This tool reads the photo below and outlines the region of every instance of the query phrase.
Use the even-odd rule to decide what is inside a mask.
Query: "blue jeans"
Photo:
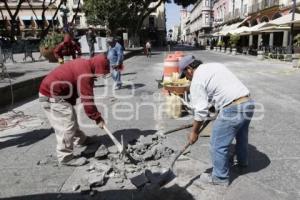
[[[213,167],[212,176],[221,179],[229,179],[229,168],[230,170],[229,161],[229,153],[230,147],[234,138],[236,139],[235,152],[237,156],[237,160],[239,164],[248,165],[248,130],[250,122],[254,112],[254,100],[250,100],[246,102],[238,105],[234,105],[223,108],[220,112],[215,122],[214,122],[211,139],[211,149],[212,163]]]
[[[121,78],[121,74],[120,70],[118,70],[112,69],[112,78],[115,82],[117,87],[118,85],[120,87],[122,85]]]

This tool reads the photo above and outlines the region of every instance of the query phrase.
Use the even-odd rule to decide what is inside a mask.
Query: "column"
[[[269,42],[269,46],[272,47],[273,47],[274,41],[274,33],[270,33]]]
[[[253,35],[249,35],[249,47],[253,45]]]
[[[282,45],[282,47],[287,47],[288,45],[288,43],[289,31],[284,31]]]
[[[262,34],[260,34],[258,35],[258,39],[257,43],[258,41],[257,46],[260,47],[260,44],[262,40]]]

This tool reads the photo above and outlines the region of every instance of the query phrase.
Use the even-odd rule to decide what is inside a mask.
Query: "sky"
[[[173,3],[169,4],[166,4],[166,11],[167,23],[166,21],[167,25],[167,31],[173,27],[175,25],[179,25],[180,23],[180,11],[181,7]]]

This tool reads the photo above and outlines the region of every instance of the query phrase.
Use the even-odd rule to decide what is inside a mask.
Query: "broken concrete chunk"
[[[108,159],[112,161],[119,160],[119,155],[117,154],[108,154]]]
[[[139,142],[143,145],[150,146],[152,143],[152,137],[150,136],[146,137],[142,136],[139,138]]]
[[[160,166],[160,162],[158,161],[152,161],[150,164],[151,167],[156,166]]]
[[[90,191],[90,186],[88,182],[88,177],[84,176],[86,177],[82,177],[81,179],[80,188],[81,193],[84,193]]]
[[[116,154],[118,153],[118,150],[116,146],[112,146],[108,148],[109,153]]]
[[[152,159],[153,155],[153,152],[151,151],[147,151],[143,156],[144,161],[145,160],[149,160]]]
[[[73,191],[77,191],[80,187],[80,186],[81,185],[77,184],[73,186],[72,189]]]
[[[95,156],[94,157],[98,159],[102,159],[107,157],[108,153],[109,153],[108,150],[105,145],[101,145],[95,153]]]
[[[103,172],[101,173],[97,172],[93,172],[95,173],[90,173],[88,176],[88,182],[90,187],[98,186],[102,186],[104,185],[106,180],[105,177],[105,173]]]
[[[130,178],[131,183],[136,187],[139,188],[143,187],[148,181],[149,183],[149,181],[145,175],[146,174],[142,173],[134,177]]]
[[[103,173],[108,174],[112,169],[112,165],[110,164],[106,164],[99,162],[95,163],[94,164],[95,170],[99,172],[105,172]]]
[[[115,181],[114,182],[118,184],[119,183],[123,183],[124,181],[125,180],[121,178],[117,178],[113,180]]]

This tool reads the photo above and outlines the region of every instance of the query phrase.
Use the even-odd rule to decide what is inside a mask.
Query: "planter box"
[[[232,54],[233,55],[237,55],[237,50],[238,49],[234,48],[233,47],[231,55]]]
[[[262,51],[257,51],[257,59],[260,60],[264,60],[264,52]]]
[[[300,54],[298,53],[294,54],[292,54],[292,66],[295,68],[299,68],[300,66]]]
[[[53,51],[55,49],[53,48],[48,48],[40,47],[40,51],[41,55],[45,57],[45,58],[49,60],[49,62],[56,62],[58,61],[54,55]]]

